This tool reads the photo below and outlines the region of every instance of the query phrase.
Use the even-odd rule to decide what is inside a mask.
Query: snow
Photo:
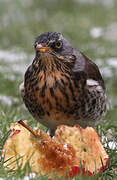
[[[98,38],[102,36],[103,35],[103,31],[101,27],[95,27],[91,29],[90,32],[91,37],[96,38]]]
[[[1,102],[8,105],[9,106],[13,105],[11,104],[13,103],[17,103],[19,101],[18,98],[11,97],[6,95],[2,95],[1,93],[0,98],[0,104]]]

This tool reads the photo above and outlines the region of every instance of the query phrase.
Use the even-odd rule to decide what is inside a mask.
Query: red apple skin
[[[9,136],[8,138],[10,138],[14,136],[16,134],[20,133],[21,130],[13,130]]]
[[[80,174],[81,168],[78,166],[73,166],[69,173],[69,175],[72,179],[73,178],[79,174]],[[89,171],[85,170],[85,168],[82,168],[82,176],[84,176],[88,173],[89,176],[92,176],[94,174]]]
[[[69,175],[72,179],[73,178],[79,174],[80,174],[80,167],[78,166],[73,166],[69,173]],[[89,176],[91,176],[95,173],[93,171],[93,173],[89,171],[85,170],[85,168],[83,168],[82,171],[82,176],[84,176],[88,173]],[[99,169],[99,173],[100,173],[106,168],[108,164],[109,158],[105,158],[104,160],[106,161],[106,165],[105,163],[104,167],[102,167]]]

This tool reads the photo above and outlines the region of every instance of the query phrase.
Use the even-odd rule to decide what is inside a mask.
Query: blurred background
[[[115,127],[115,124],[117,116],[116,107],[117,109],[117,39],[117,0],[16,0],[0,0],[0,116],[2,117],[0,123],[0,129],[5,129],[9,123],[17,120],[20,118],[28,119],[32,120],[32,118],[24,107],[19,91],[19,86],[23,79],[24,74],[28,66],[32,62],[34,55],[34,50],[33,46],[35,38],[40,34],[47,31],[57,31],[62,33],[72,44],[76,49],[78,49],[94,61],[99,67],[105,81],[106,86],[107,90],[108,102],[108,106],[109,110],[105,118],[105,121],[108,122],[108,126]],[[5,117],[4,122],[2,119]]]

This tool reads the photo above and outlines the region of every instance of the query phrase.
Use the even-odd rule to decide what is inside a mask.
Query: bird
[[[97,65],[81,52],[72,47],[70,43],[61,33],[55,32],[44,32],[36,38],[34,44],[35,56],[31,65],[27,69],[24,76],[24,81],[20,86],[20,90],[25,106],[35,119],[45,126],[49,128],[51,136],[53,136],[56,129],[59,125],[63,124],[72,126],[78,124],[83,127],[91,126],[95,127],[98,122],[102,119],[105,114],[106,110],[106,90],[105,86],[104,81]]]

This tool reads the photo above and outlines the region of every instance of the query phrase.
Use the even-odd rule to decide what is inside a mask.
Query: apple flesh
[[[54,140],[57,142],[62,143],[66,143],[72,145],[72,146],[75,150],[77,159],[81,162],[82,166],[85,170],[86,171],[90,172],[90,174],[98,173],[102,171],[104,165],[104,169],[107,166],[108,162],[108,155],[105,150],[102,144],[98,135],[95,130],[91,127],[83,128],[81,126],[77,125],[73,127],[63,125],[59,125],[61,126],[58,126],[57,131],[56,129]]]

